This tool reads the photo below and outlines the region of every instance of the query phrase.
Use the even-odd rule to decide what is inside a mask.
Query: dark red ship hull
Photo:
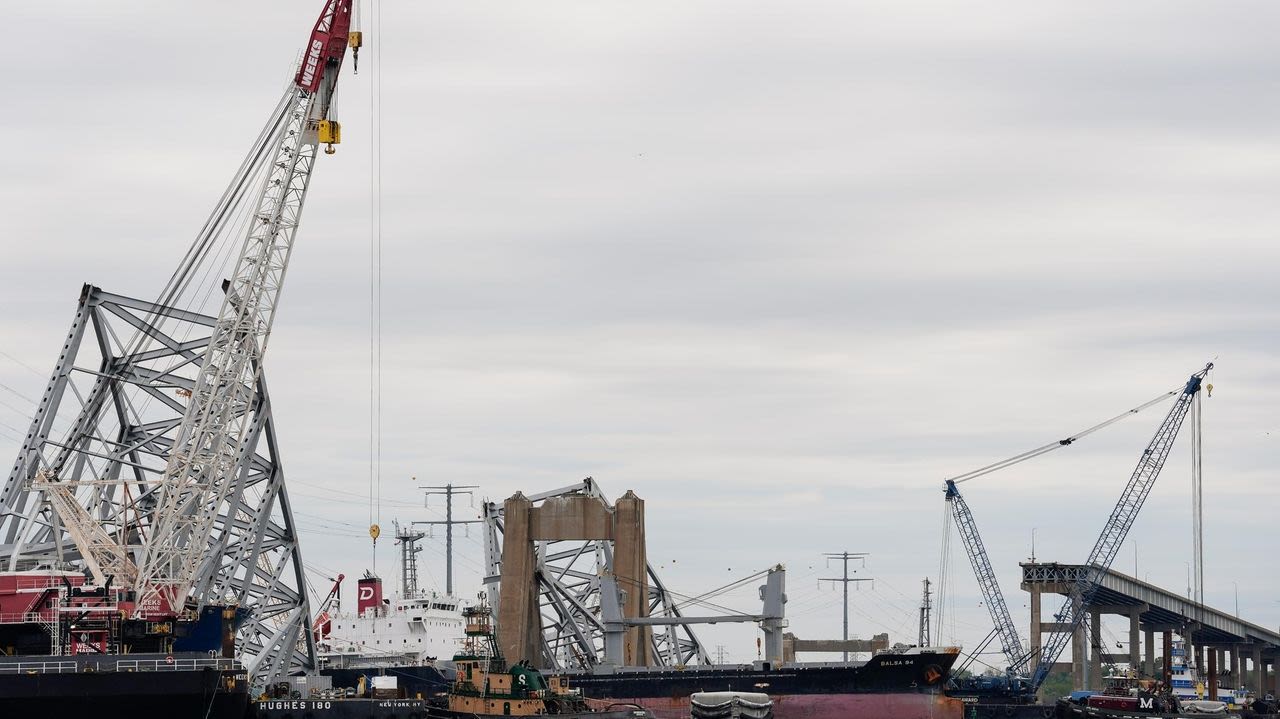
[[[896,694],[821,694],[771,695],[774,719],[961,719],[963,715],[963,704],[940,694]],[[651,712],[656,719],[687,719],[690,715],[689,698],[663,697],[636,697],[625,700],[638,704]]]
[[[615,673],[569,674],[570,686],[580,690],[595,703],[630,702],[651,710],[657,719],[686,719],[690,714],[690,696],[697,692],[745,691],[766,693],[773,700],[774,719],[961,719],[964,704],[943,694],[956,653],[923,651],[912,653],[878,655],[862,665],[787,665],[774,669],[765,664],[755,666],[648,670],[625,670]]]

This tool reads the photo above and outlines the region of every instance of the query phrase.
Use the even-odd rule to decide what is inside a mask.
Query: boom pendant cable
[[[952,477],[946,480],[957,484],[1004,469],[1008,467],[1072,444],[1089,435],[1179,394],[1183,388],[1179,388],[1163,394],[1136,407],[1062,439],[1036,448],[992,464]]]
[[[370,418],[369,461],[370,533],[373,540],[373,562],[376,571],[376,546],[380,514],[380,498],[382,443],[382,216],[381,69],[381,8],[370,3],[370,22],[374,37],[370,67],[370,280]]]

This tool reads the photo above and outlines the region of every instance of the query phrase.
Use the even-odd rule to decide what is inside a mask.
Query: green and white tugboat
[[[652,713],[635,704],[605,704],[585,698],[579,690],[570,688],[567,678],[560,676],[545,676],[525,659],[509,665],[498,649],[492,623],[492,611],[488,606],[480,605],[464,610],[466,640],[463,651],[455,656],[456,679],[447,693],[433,701],[429,716],[441,719],[484,719],[491,717],[552,715],[571,719],[579,717],[593,719],[653,719]]]

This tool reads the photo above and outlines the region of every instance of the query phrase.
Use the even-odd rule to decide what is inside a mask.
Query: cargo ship
[[[90,586],[83,574],[52,569],[0,572],[0,717],[89,716],[102,719],[136,719],[140,717],[206,717],[210,719],[242,719],[247,712],[249,685],[245,668],[229,655],[236,624],[241,618],[237,611],[216,606],[165,621],[131,619],[129,593],[112,585]]]
[[[569,687],[579,690],[593,705],[636,704],[652,712],[657,719],[689,719],[691,695],[697,692],[745,691],[769,694],[775,719],[842,719],[853,716],[869,719],[932,719],[961,716],[963,702],[944,693],[960,649],[953,647],[898,647],[877,653],[865,662],[813,663],[796,662],[646,667],[572,669],[559,671]],[[464,610],[454,597],[426,592],[393,601],[384,598],[380,578],[368,574],[360,580],[356,612],[327,615],[317,630],[324,676],[330,677],[334,687],[353,687],[376,676],[395,676],[406,698],[430,699],[445,694],[457,679],[451,652],[429,653],[422,648],[456,647],[463,639]]]
[[[603,707],[618,704],[635,704],[647,710],[658,719],[688,719],[691,710],[690,697],[697,692],[744,691],[767,694],[773,703],[774,719],[938,719],[962,716],[963,703],[943,693],[947,678],[959,652],[954,648],[914,648],[883,652],[864,662],[834,663],[790,663],[774,666],[767,662],[739,665],[633,668],[622,668],[615,671],[560,671],[565,687],[579,690],[592,706]],[[457,676],[452,666],[439,663],[416,666],[353,668],[324,672],[334,677],[334,683],[357,680],[360,674],[387,674],[396,676],[407,696],[428,698],[446,691]]]

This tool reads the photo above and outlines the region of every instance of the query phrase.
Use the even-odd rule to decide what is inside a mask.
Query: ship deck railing
[[[131,660],[117,660],[116,665],[116,671],[121,672],[180,671],[189,671],[197,669],[234,670],[244,670],[243,664],[237,660],[225,658],[167,658],[163,659]]]
[[[7,613],[0,613],[0,624],[20,624],[29,623],[48,622],[52,621],[52,611],[48,610],[45,612]]]
[[[78,663],[73,661],[50,661],[46,662],[25,662],[0,664],[0,674],[35,674],[58,673],[68,673],[78,671]]]

